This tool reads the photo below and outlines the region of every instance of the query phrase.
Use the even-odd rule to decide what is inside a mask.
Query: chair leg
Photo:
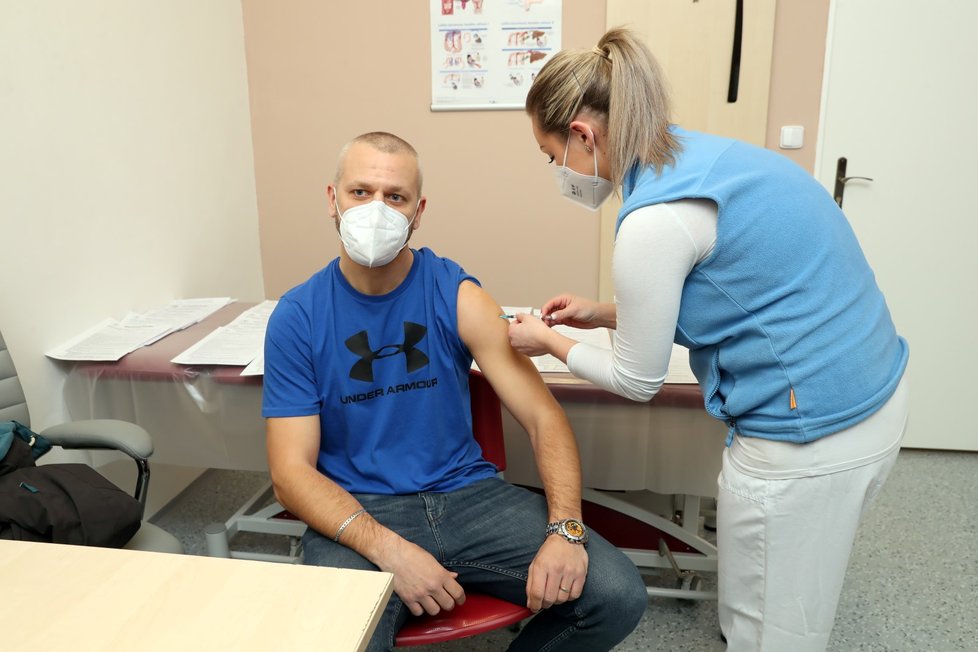
[[[208,557],[231,558],[227,533],[227,529],[224,523],[215,522],[208,525],[205,529],[205,534],[207,553]]]

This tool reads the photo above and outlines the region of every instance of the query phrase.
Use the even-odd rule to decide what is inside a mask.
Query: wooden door
[[[776,0],[751,0],[743,2],[740,22],[738,55],[734,54],[738,21],[737,0],[607,0],[607,27],[627,26],[639,34],[659,61],[668,79],[674,102],[674,121],[686,128],[737,138],[763,147],[765,142]],[[611,258],[615,223],[621,204],[613,198],[602,207],[599,295],[602,301],[612,300]]]

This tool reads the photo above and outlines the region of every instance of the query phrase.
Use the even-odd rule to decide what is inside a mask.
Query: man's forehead
[[[383,181],[384,183],[398,185],[409,188],[416,183],[418,168],[416,158],[408,152],[384,152],[364,143],[354,143],[347,152],[343,167],[343,181],[348,182],[356,180],[363,182],[370,180]]]
[[[348,163],[355,161],[371,164],[396,165],[401,167],[406,166],[416,167],[416,159],[411,153],[405,150],[392,152],[384,151],[378,149],[370,144],[357,142],[352,145],[347,152],[346,159]]]

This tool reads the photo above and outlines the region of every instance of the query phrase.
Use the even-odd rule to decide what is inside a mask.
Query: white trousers
[[[719,619],[729,652],[762,651],[819,652],[827,648],[852,546],[861,518],[879,492],[895,462],[906,424],[908,392],[905,382],[887,405],[863,424],[816,442],[819,446],[787,444],[779,442],[749,442],[753,453],[772,451],[770,457],[739,455],[742,451],[726,448],[719,480],[717,520]],[[879,442],[878,455],[867,456],[866,442]],[[765,460],[772,463],[746,466],[737,460]],[[793,478],[778,472],[777,466],[794,468]],[[806,457],[816,460],[801,473],[797,472]],[[858,440],[841,438],[854,434],[861,435]]]

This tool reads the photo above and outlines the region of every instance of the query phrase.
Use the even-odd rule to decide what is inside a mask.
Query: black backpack
[[[122,548],[141,527],[142,507],[139,501],[112,483],[88,465],[67,463],[36,466],[34,460],[48,451],[50,444],[17,421],[0,422],[0,539],[9,539]]]

